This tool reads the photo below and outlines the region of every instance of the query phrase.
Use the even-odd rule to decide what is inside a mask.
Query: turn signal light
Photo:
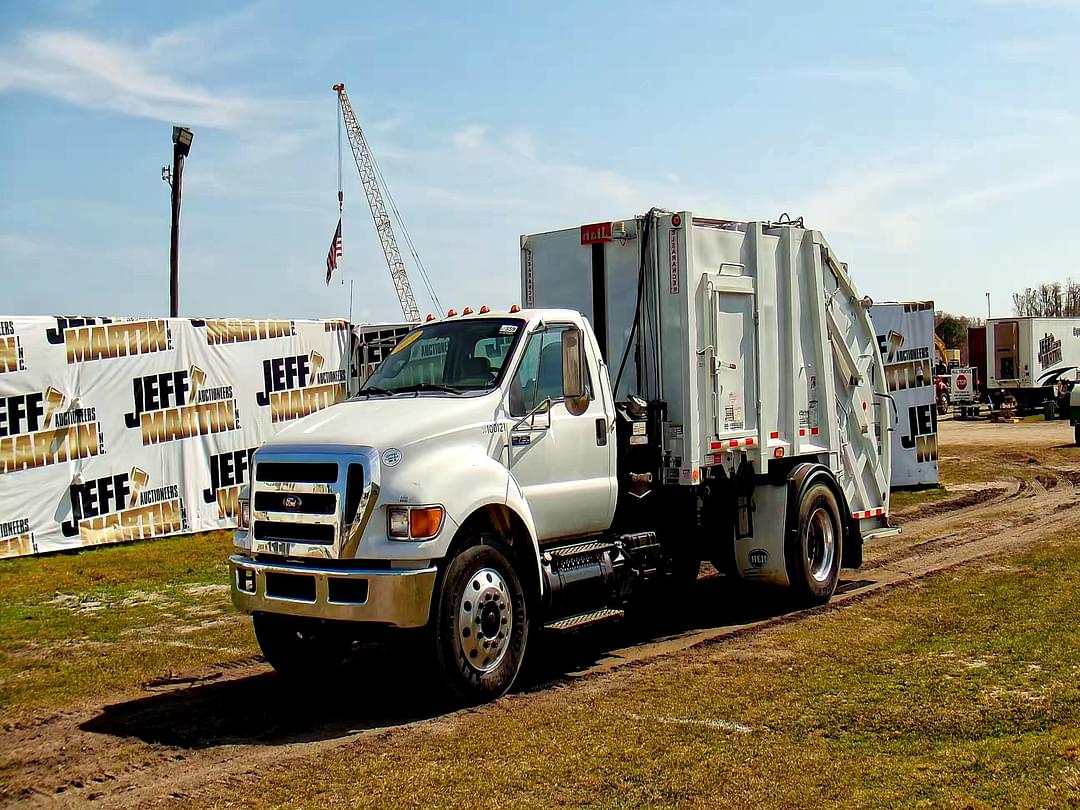
[[[388,509],[388,524],[387,529],[389,537],[400,540],[425,540],[436,536],[441,529],[444,513],[443,507],[437,506],[413,507],[403,506],[393,506]]]
[[[414,539],[424,539],[433,537],[439,533],[443,517],[443,509],[439,507],[422,507],[412,509],[410,513],[410,536]]]

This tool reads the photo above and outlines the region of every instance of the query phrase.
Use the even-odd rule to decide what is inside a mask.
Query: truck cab
[[[458,548],[478,545],[493,550],[465,572],[485,571],[479,583],[486,595],[488,629],[515,624],[506,634],[462,628],[483,646],[468,648],[491,667],[527,622],[523,612],[514,623],[512,601],[537,601],[542,593],[541,547],[553,541],[601,535],[611,527],[617,498],[614,400],[592,329],[580,313],[566,310],[528,310],[500,313],[465,314],[423,324],[404,337],[356,396],[285,429],[256,452],[251,489],[242,495],[241,518],[234,541],[239,553],[231,558],[233,597],[237,607],[256,616],[256,630],[272,665],[288,671],[334,655],[322,637],[336,636],[334,623],[404,629],[426,627],[440,606],[432,603],[441,566]],[[288,642],[309,635],[307,649]],[[452,610],[468,611],[461,597]]]

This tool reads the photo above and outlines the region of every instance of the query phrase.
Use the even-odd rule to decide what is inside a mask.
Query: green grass
[[[155,677],[258,652],[248,623],[230,609],[226,563],[232,541],[225,531],[41,557],[0,561],[0,713],[5,717],[54,709],[67,704],[134,687]]]
[[[580,806],[616,807],[663,806],[1023,807],[1080,806],[1080,656],[1080,534],[1063,542],[977,572],[966,570],[939,575],[913,588],[842,611],[828,613],[740,641],[732,640],[565,688],[509,698],[475,712],[361,740],[333,754],[307,758],[228,795],[234,807],[450,806],[519,807]],[[732,731],[726,722],[746,725],[750,732]]]
[[[890,495],[890,511],[904,511],[916,506],[944,499],[955,494],[943,486],[932,486],[918,489],[902,490],[895,490]]]

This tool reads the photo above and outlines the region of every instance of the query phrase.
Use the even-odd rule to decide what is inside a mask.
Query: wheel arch
[[[537,541],[526,518],[507,504],[493,501],[476,505],[461,523],[448,548],[445,559],[449,561],[465,548],[475,544],[476,537],[483,543],[485,535],[494,535],[504,542],[511,561],[517,570],[529,599],[536,605],[541,599],[542,575]]]
[[[841,567],[858,567],[861,563],[861,552],[862,540],[858,522],[852,518],[851,510],[843,490],[832,471],[823,464],[816,462],[805,462],[793,466],[788,475],[787,513],[785,525],[785,539],[791,538],[791,534],[798,531],[798,510],[802,492],[811,485],[820,481],[826,484],[837,499],[842,527],[841,548]]]

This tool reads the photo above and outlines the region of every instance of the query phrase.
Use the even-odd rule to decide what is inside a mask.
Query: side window
[[[538,401],[536,394],[539,369],[539,361],[544,333],[538,333],[530,336],[520,363],[511,382],[509,394],[511,416],[522,417],[532,409]]]
[[[547,398],[553,401],[562,400],[562,354],[561,339],[562,329],[549,329],[543,333],[543,340],[539,360],[539,371],[536,397],[534,406]]]
[[[510,412],[512,416],[522,417],[544,400],[550,399],[554,402],[562,400],[562,333],[566,327],[557,327],[531,335],[510,387]],[[587,389],[592,399],[591,375],[586,364]]]

